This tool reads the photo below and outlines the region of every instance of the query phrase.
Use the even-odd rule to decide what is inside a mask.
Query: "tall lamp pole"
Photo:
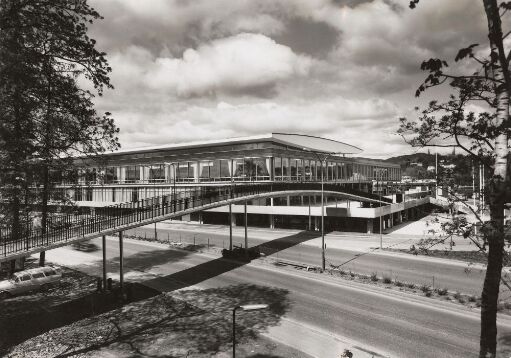
[[[377,185],[379,196],[379,205],[380,209],[382,205],[381,199],[382,195],[382,191],[380,187],[380,185],[383,180],[383,173],[387,171],[386,170],[385,168],[379,168],[377,171],[377,177],[376,175],[377,181]],[[381,211],[379,217],[380,226],[379,224],[380,240],[380,249],[382,249],[382,241],[383,235],[382,230],[383,232],[382,218]]]
[[[314,153],[320,162],[321,164],[321,233],[322,239],[321,243],[322,247],[322,270],[324,271],[326,266],[325,251],[325,246],[324,225],[324,168],[324,163],[326,165],[326,161],[331,155],[338,154],[334,152],[330,153],[320,153],[313,151],[308,148],[301,148],[305,151]],[[322,157],[319,155],[321,154],[325,155]]]

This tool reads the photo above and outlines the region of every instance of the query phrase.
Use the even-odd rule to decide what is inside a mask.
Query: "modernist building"
[[[197,186],[208,186],[244,183],[293,182],[317,182],[334,183],[342,187],[370,193],[376,188],[380,189],[387,183],[401,181],[400,165],[356,157],[362,150],[354,146],[325,138],[294,134],[273,133],[265,135],[124,150],[106,154],[94,160],[84,158],[79,160],[84,169],[79,177],[80,186],[72,188],[66,183],[59,183],[58,188],[65,191],[81,206],[97,207],[186,191]],[[254,201],[250,203],[248,222],[253,225],[290,227],[316,226],[320,203],[319,197],[306,197],[300,196]],[[373,231],[373,218],[377,217],[376,209],[364,208],[362,204],[340,199],[328,198],[327,216],[333,217],[327,222],[334,228],[362,231]],[[241,215],[242,209],[234,207],[234,217],[228,218],[227,208],[212,209],[191,218],[183,218],[206,222],[227,223]],[[388,226],[394,221],[391,210],[387,210]],[[402,217],[401,213],[394,216],[399,221]]]

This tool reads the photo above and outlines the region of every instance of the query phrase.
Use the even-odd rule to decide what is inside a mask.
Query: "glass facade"
[[[178,161],[179,162],[142,165],[122,165],[99,168],[87,168],[79,171],[75,183],[108,185],[119,184],[149,183],[154,184],[183,183],[219,182],[286,181],[300,182],[307,181],[320,181],[323,173],[325,182],[354,183],[376,181],[400,181],[402,172],[398,166],[381,164],[377,162],[359,161],[353,158],[331,157],[323,164],[318,159],[294,156],[274,156],[272,157],[249,157]],[[52,180],[58,181],[67,176],[52,173]],[[89,197],[89,194],[75,193],[77,197]]]

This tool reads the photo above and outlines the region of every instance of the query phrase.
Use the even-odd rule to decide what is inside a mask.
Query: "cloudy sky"
[[[98,110],[112,112],[117,124],[121,129],[121,143],[124,148],[279,132],[301,133],[329,137],[362,147],[365,157],[383,158],[414,152],[396,133],[400,116],[414,116],[413,108],[429,98],[415,99],[414,94],[424,75],[419,69],[421,61],[434,56],[452,60],[460,47],[485,41],[485,20],[480,0],[422,0],[417,10],[409,10],[407,0],[381,0],[367,1],[345,0],[93,0],[90,4],[106,18],[93,25],[89,34],[98,41],[98,48],[107,53],[113,71],[111,76],[115,89],[97,100]]]

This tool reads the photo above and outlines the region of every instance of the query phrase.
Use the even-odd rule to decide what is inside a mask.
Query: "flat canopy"
[[[348,144],[330,139],[306,135],[296,134],[276,133],[272,133],[272,137],[277,141],[291,146],[298,147],[303,150],[308,151],[341,154],[357,154],[362,152],[362,149]]]

